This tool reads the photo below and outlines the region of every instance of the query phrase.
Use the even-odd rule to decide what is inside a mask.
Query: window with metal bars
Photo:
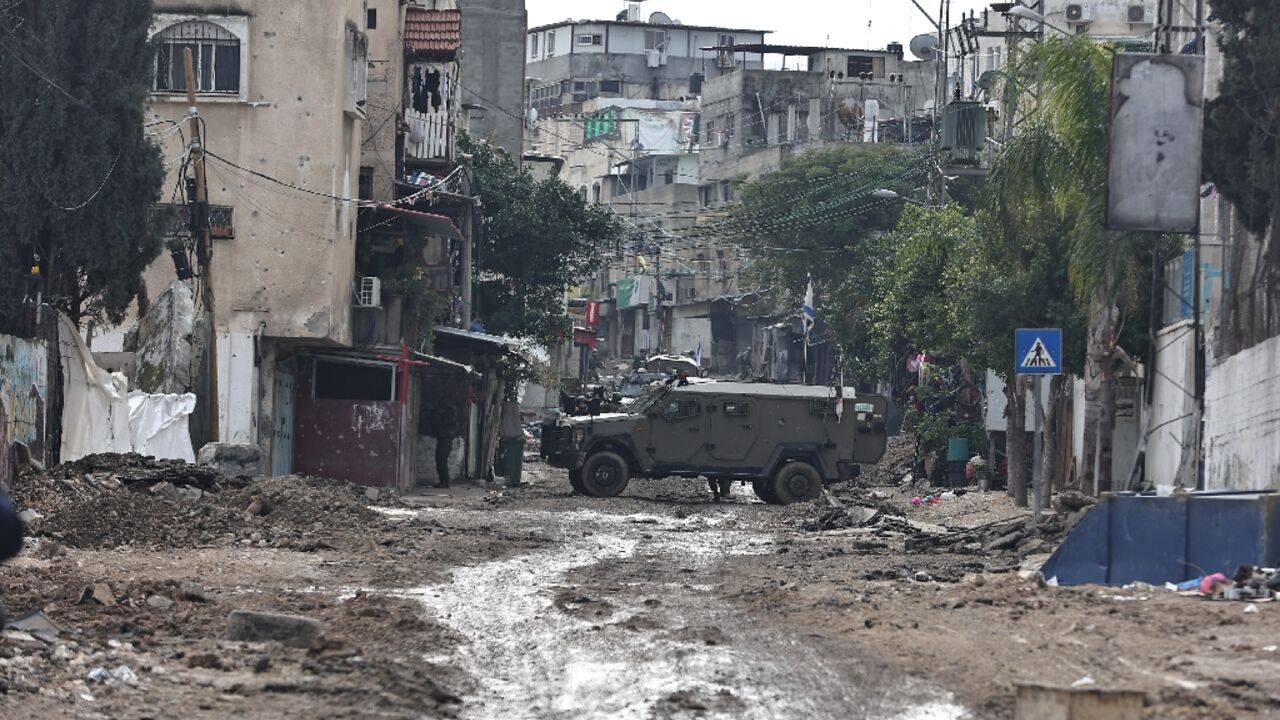
[[[697,400],[683,399],[675,399],[668,402],[664,408],[662,414],[666,419],[673,420],[695,417],[701,414],[701,405]]]
[[[811,413],[817,415],[835,414],[835,399],[812,399],[809,404]]]
[[[163,93],[184,93],[186,89],[184,62],[184,50],[189,48],[192,53],[197,92],[235,95],[240,92],[241,68],[240,39],[225,28],[210,22],[194,20],[175,24],[156,34],[155,91]]]

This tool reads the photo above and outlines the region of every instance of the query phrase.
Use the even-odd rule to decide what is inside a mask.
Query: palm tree
[[[1058,235],[1064,240],[1065,262],[1075,302],[1088,313],[1089,323],[1085,369],[1086,401],[1085,465],[1080,476],[1082,490],[1111,490],[1111,451],[1115,422],[1115,363],[1123,355],[1118,346],[1122,320],[1143,296],[1138,287],[1145,281],[1141,268],[1149,262],[1157,236],[1109,231],[1105,223],[1112,48],[1081,36],[1045,39],[1014,59],[1005,70],[1005,88],[1020,109],[1012,135],[993,165],[988,190],[989,208],[998,221],[997,240],[1012,248],[1029,237],[1049,239]]]

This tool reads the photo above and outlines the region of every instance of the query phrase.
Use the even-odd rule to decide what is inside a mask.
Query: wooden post
[[[219,395],[217,348],[217,334],[215,322],[213,280],[211,265],[211,235],[206,217],[197,239],[197,261],[201,269],[201,298],[208,316],[209,368],[208,393],[208,439],[212,442],[220,442]],[[189,131],[192,137],[190,161],[194,169],[196,184],[196,202],[207,211],[208,203],[204,156],[196,100],[196,82],[191,48],[184,48],[184,71],[189,120]]]

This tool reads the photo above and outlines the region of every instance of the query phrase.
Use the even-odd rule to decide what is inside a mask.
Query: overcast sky
[[[800,45],[825,45],[866,49],[880,49],[890,42],[908,43],[912,36],[937,31],[909,0],[722,0],[648,0],[641,5],[641,17],[647,19],[652,12],[661,11],[684,24],[718,26],[772,31],[766,38],[766,42]],[[526,0],[530,27],[571,19],[612,19],[626,5],[620,0]],[[951,11],[952,26],[957,24],[961,13],[985,8],[990,3],[977,0],[954,0]],[[936,17],[939,0],[920,0],[920,4]]]

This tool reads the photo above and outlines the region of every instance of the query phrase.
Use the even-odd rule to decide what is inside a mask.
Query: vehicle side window
[[[663,417],[669,420],[676,420],[698,416],[701,412],[701,405],[697,400],[685,399],[672,399],[664,404],[662,412]]]
[[[723,413],[727,416],[744,416],[748,414],[749,410],[749,403],[740,401],[726,401],[723,406]]]

